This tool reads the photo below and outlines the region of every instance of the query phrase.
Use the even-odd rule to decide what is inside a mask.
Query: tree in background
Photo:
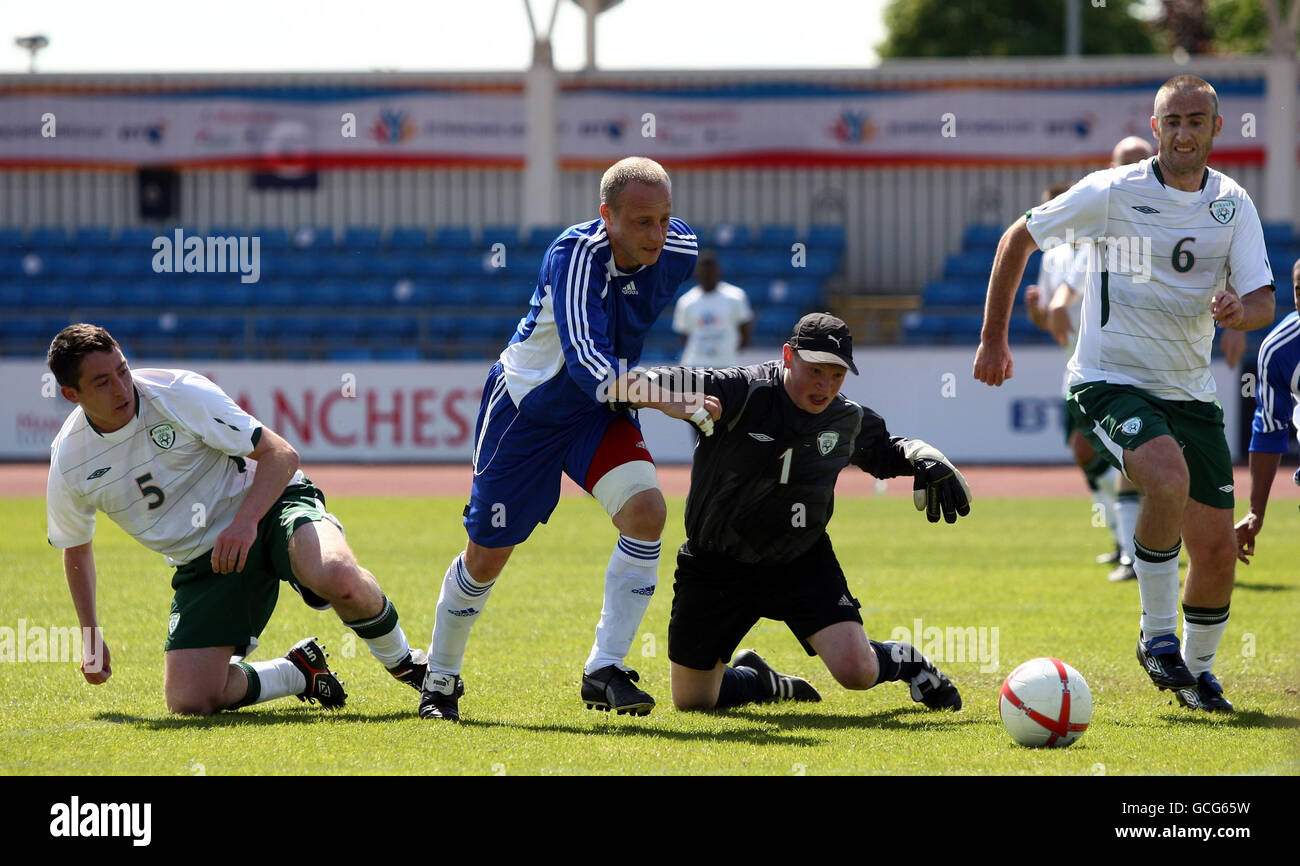
[[[1209,0],[1207,18],[1213,37],[1214,51],[1218,54],[1264,54],[1270,52],[1270,10],[1266,8],[1266,0]],[[1300,0],[1290,0],[1289,8],[1284,0],[1272,0],[1278,28],[1285,32],[1288,26],[1294,35],[1296,13],[1292,11],[1288,20],[1288,10],[1300,6]]]
[[[946,0],[891,0],[883,15],[890,34],[877,50],[882,59],[913,57],[978,57],[1061,56],[1065,39],[1065,3],[1060,0],[981,0],[977,2]],[[1104,7],[1093,6],[1090,0],[1081,0],[1082,54],[1087,55],[1120,54],[1138,55],[1157,53],[1158,46],[1147,25],[1131,13],[1142,6],[1141,0],[1109,0]]]

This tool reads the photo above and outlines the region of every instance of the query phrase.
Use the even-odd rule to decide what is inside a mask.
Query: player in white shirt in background
[[[684,336],[684,350],[681,362],[682,366],[720,369],[735,364],[738,352],[750,344],[753,313],[744,289],[719,279],[720,273],[716,254],[707,250],[699,254],[695,270],[700,282],[678,300],[674,309],[673,330]]]
[[[1248,193],[1232,179],[1206,165],[1223,123],[1216,92],[1206,81],[1185,74],[1168,80],[1157,92],[1150,125],[1160,144],[1158,157],[1088,175],[1066,193],[1020,218],[1004,233],[996,254],[973,376],[998,387],[1015,372],[1006,336],[1016,288],[1031,250],[1071,240],[1093,240],[1095,259],[1086,283],[1077,348],[1069,363],[1070,416],[1143,493],[1135,535],[1135,562],[1141,605],[1137,658],[1157,688],[1174,690],[1181,704],[1196,711],[1233,712],[1211,668],[1228,621],[1237,550],[1233,519],[1233,468],[1209,361],[1215,327],[1249,330],[1273,322],[1273,281],[1258,213]],[[1179,553],[1185,540],[1190,560],[1182,600],[1185,647],[1178,637]],[[1226,289],[1229,267],[1241,295]]]
[[[111,676],[110,651],[101,636],[96,601],[96,569],[92,543],[97,512],[102,511],[138,542],[167,558],[175,593],[167,626],[164,691],[169,711],[201,716],[290,695],[332,709],[344,706],[346,696],[314,637],[298,642],[285,657],[263,662],[244,662],[275,608],[280,580],[287,580],[314,609],[333,608],[393,676],[418,690],[426,672],[423,650],[411,650],[394,609],[371,573],[357,564],[336,518],[325,510],[324,495],[300,472],[298,454],[286,441],[243,410],[209,379],[184,369],[130,369],[117,343],[105,329],[87,323],[64,328],[52,341],[47,360],[65,399],[76,405],[52,443],[47,498],[49,544],[62,550],[65,574],[83,633],[94,636],[83,649],[82,673],[90,684],[103,684]]]

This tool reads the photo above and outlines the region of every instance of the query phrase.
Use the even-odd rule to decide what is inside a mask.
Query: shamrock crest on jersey
[[[1218,222],[1225,225],[1231,221],[1235,215],[1236,211],[1236,204],[1232,199],[1216,199],[1208,206],[1212,217]]]
[[[170,449],[175,442],[175,427],[170,423],[163,423],[150,428],[149,435],[153,442],[161,448],[165,450]]]
[[[822,457],[831,453],[839,442],[839,433],[836,431],[822,431],[817,438],[817,444]]]

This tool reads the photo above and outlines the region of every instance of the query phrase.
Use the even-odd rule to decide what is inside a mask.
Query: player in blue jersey
[[[655,588],[666,505],[658,486],[654,463],[629,408],[650,407],[693,422],[707,435],[720,410],[716,399],[693,393],[665,403],[641,398],[646,379],[634,370],[650,327],[694,270],[697,252],[696,236],[682,220],[672,218],[671,182],[665,170],[653,160],[631,156],[615,164],[602,176],[600,218],[567,228],[547,249],[526,317],[488,374],[476,423],[471,496],[465,511],[466,549],[452,561],[441,587],[430,651],[432,655],[419,707],[422,718],[458,721],[462,662],[469,635],[513,549],[549,518],[558,502],[562,472],[588,491],[608,513],[620,533],[605,574],[604,602],[593,646],[583,670],[581,697],[588,707],[645,716],[654,705],[653,698],[634,684],[640,676],[622,665]]]
[[[1300,398],[1300,312],[1291,312],[1267,336],[1259,349],[1255,412],[1249,449],[1251,483],[1249,512],[1235,527],[1238,546],[1238,559],[1246,565],[1255,551],[1255,540],[1262,528],[1272,483],[1283,455],[1288,451],[1288,424],[1300,424],[1297,408]],[[1293,264],[1292,277],[1297,311],[1300,311],[1300,258]],[[1300,485],[1300,471],[1296,471],[1295,482]]]

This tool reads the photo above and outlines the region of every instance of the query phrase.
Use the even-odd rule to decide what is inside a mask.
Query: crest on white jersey
[[[1211,216],[1218,222],[1225,225],[1229,223],[1235,215],[1236,209],[1235,201],[1231,199],[1219,199],[1212,202],[1209,206]]]
[[[839,439],[839,434],[835,431],[824,431],[818,434],[817,443],[820,452],[822,456],[828,455],[837,446]]]
[[[170,449],[173,445],[175,441],[175,427],[170,423],[163,423],[157,425],[150,429],[149,434],[154,443],[164,450]]]

